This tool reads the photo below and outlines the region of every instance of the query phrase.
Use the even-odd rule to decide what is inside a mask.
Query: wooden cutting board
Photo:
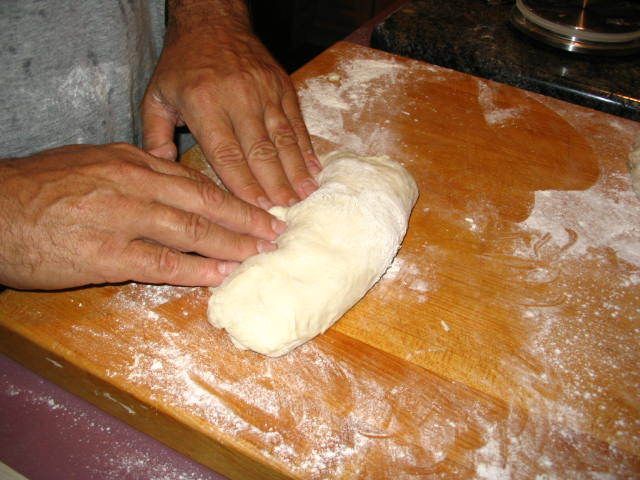
[[[421,192],[401,252],[383,279],[328,332],[283,358],[273,359],[235,349],[225,334],[206,323],[206,289],[128,284],[52,293],[4,292],[0,297],[1,349],[5,353],[134,426],[231,478],[532,478],[581,478],[605,472],[628,477],[640,475],[640,201],[632,193],[625,163],[640,124],[456,72],[340,42],[294,75],[310,131],[319,154],[338,148],[364,153],[389,155],[404,163],[416,178]],[[182,160],[202,167],[202,156],[196,148]]]

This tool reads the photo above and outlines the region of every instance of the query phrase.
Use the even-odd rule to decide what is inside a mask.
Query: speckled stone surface
[[[372,47],[505,83],[613,114],[640,121],[640,56],[603,58],[572,54],[544,46],[529,39],[509,25],[509,16],[514,4],[490,5],[484,0],[416,0],[406,4],[375,27],[371,39]]]

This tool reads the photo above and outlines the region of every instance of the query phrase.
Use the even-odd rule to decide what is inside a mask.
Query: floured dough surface
[[[278,250],[250,257],[217,288],[213,288],[208,310],[209,321],[217,327],[226,329],[236,346],[271,356],[278,356],[286,353],[329,328],[375,284],[391,263],[405,234],[410,213],[419,193],[415,181],[400,164],[386,157],[364,157],[344,152],[335,152],[324,159],[324,168],[317,179],[321,187],[306,199],[290,208],[275,207],[270,212],[288,223],[288,229],[277,240]]]

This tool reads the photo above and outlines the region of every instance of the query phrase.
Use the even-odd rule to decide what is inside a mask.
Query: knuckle
[[[264,163],[265,161],[274,160],[277,156],[277,151],[275,146],[270,140],[266,139],[260,139],[253,144],[250,149],[248,153],[248,158],[249,162],[255,162]]]
[[[100,244],[97,250],[98,256],[97,266],[102,278],[102,283],[114,283],[127,280],[131,280],[134,275],[129,267],[129,262],[125,262],[124,255],[129,243],[117,237],[115,238],[107,238]]]
[[[217,83],[211,79],[211,76],[208,71],[203,70],[199,72],[182,82],[182,86],[179,92],[179,97],[185,100],[189,104],[201,104],[209,101],[213,92],[213,86]]]
[[[281,185],[273,189],[275,198],[277,198],[280,203],[286,204],[291,198],[296,196],[295,192],[287,185]]]
[[[239,145],[235,143],[221,143],[223,144],[216,145],[213,150],[213,160],[215,164],[222,168],[233,168],[239,166],[244,160],[244,156]]]
[[[227,81],[234,90],[241,91],[248,91],[254,88],[256,83],[254,73],[248,70],[240,70],[227,78]]]
[[[121,256],[127,245],[122,240],[119,236],[107,236],[100,241],[97,249],[99,262],[111,262],[115,259],[117,259]]]
[[[128,212],[132,211],[130,203],[126,196],[117,191],[114,187],[107,185],[94,190],[91,194],[78,196],[76,200],[71,204],[67,205],[68,215],[72,218],[81,219],[85,218],[102,219],[109,216],[108,210]]]
[[[210,224],[202,217],[196,214],[190,213],[187,218],[185,224],[185,231],[189,239],[195,244],[201,243],[203,241],[208,238],[210,231]]]
[[[291,128],[287,126],[283,126],[276,129],[273,133],[273,141],[275,145],[279,148],[285,148],[297,145],[298,139],[295,133]]]
[[[183,98],[186,103],[192,105],[201,104],[204,99],[208,94],[205,89],[201,85],[197,85],[191,84],[183,88],[180,94],[180,98]]]
[[[291,180],[292,184],[300,186],[303,182],[309,178],[309,173],[305,164],[303,163],[294,167],[291,176]]]
[[[293,93],[295,96],[296,94],[295,88],[290,76],[287,74],[286,70],[281,67],[280,65],[276,64],[272,64],[272,68],[275,74],[278,78],[280,82],[282,82],[283,89],[285,93]]]
[[[121,177],[130,178],[139,178],[147,173],[147,169],[140,165],[133,162],[122,159],[117,159],[111,162],[111,170],[116,174]]]
[[[201,183],[209,183],[213,180],[206,175],[196,170],[190,169],[187,172],[190,178]]]
[[[240,202],[236,211],[236,218],[239,223],[243,225],[255,225],[259,220],[259,212],[263,211],[247,203]]]
[[[122,269],[115,266],[109,265],[105,265],[101,270],[100,279],[100,283],[116,283],[133,279],[133,275],[127,274],[129,273]]]
[[[235,192],[239,198],[247,198],[258,197],[262,194],[262,190],[258,183],[254,177],[249,177],[241,180]]]
[[[142,151],[136,146],[128,143],[122,142],[117,142],[119,143],[112,144],[108,147],[113,147],[114,152],[112,152],[112,156],[114,153],[116,157],[124,158],[129,159],[137,159]]]
[[[159,273],[164,277],[170,279],[174,278],[179,274],[181,265],[180,256],[178,252],[166,246],[162,246],[158,251],[155,265]]]
[[[207,208],[211,207],[218,208],[226,201],[227,194],[220,189],[210,181],[206,180],[208,181],[199,183],[199,193],[201,198],[203,202]]]
[[[265,75],[269,78],[269,80],[275,84],[281,92],[286,91],[288,87],[289,78],[285,71],[278,65],[274,63],[269,63],[264,66],[263,71]]]
[[[100,161],[86,165],[81,168],[84,174],[89,176],[112,180],[119,180],[123,178],[129,178],[138,175],[140,167],[136,164],[125,159],[119,156],[108,156],[108,157],[100,159]]]

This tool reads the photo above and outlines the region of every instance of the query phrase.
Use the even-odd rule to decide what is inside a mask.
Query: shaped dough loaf
[[[343,152],[335,152],[324,159],[325,166],[318,178],[320,188],[306,199],[290,208],[274,207],[270,212],[288,223],[287,230],[277,240],[278,250],[250,257],[217,288],[213,288],[208,309],[209,320],[214,326],[226,329],[236,346],[271,356],[280,356],[326,330],[352,306],[376,283],[392,262],[405,234],[410,213],[418,194],[415,181],[401,165],[385,157],[363,157]]]

